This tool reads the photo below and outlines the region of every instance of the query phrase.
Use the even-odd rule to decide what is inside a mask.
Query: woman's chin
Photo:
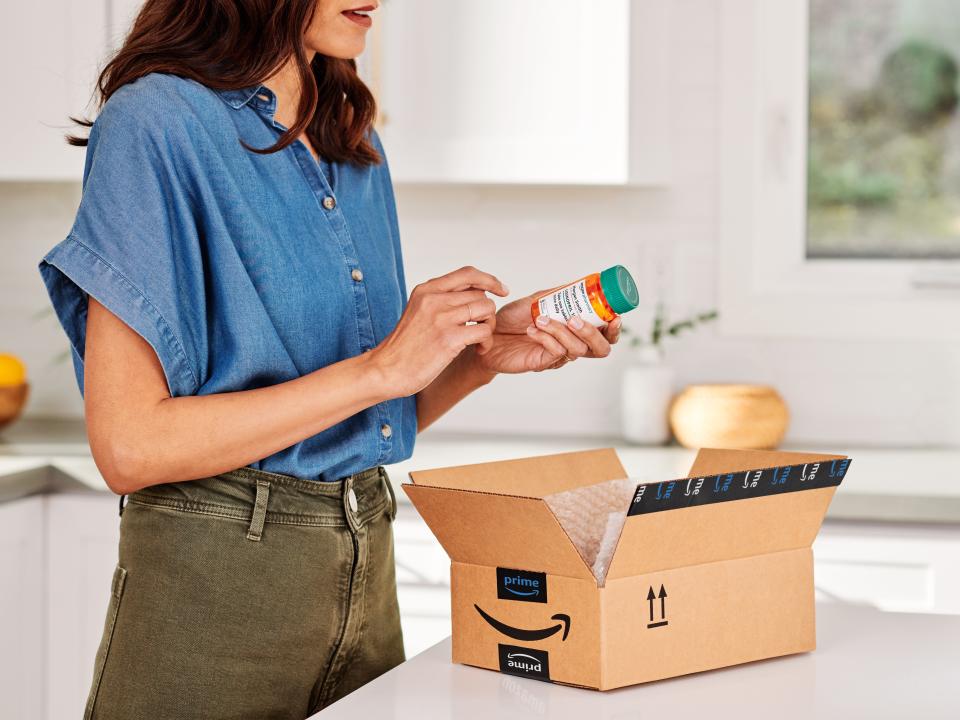
[[[364,34],[356,40],[349,40],[343,39],[335,44],[325,43],[321,46],[314,46],[308,43],[308,49],[327,57],[346,60],[355,59],[364,52],[366,44]]]

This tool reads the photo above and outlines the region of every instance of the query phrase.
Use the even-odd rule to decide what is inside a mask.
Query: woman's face
[[[306,49],[329,57],[341,59],[350,59],[358,57],[364,51],[366,35],[373,22],[370,13],[379,7],[379,0],[317,0],[317,8],[304,38]]]

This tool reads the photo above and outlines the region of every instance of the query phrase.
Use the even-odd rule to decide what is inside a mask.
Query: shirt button
[[[380,429],[381,435],[385,438],[390,438],[392,435],[392,427],[388,424],[383,424]]]
[[[358,510],[358,503],[357,499],[356,494],[353,488],[350,488],[348,492],[348,503],[350,508],[352,512],[356,513]]]
[[[351,273],[352,280],[359,282],[363,280],[363,272],[359,269],[353,269]]]
[[[330,196],[325,196],[322,202],[323,207],[328,210],[333,210],[336,206],[336,201],[334,197]]]

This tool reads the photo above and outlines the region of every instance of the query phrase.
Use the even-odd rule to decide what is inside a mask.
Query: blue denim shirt
[[[120,88],[105,104],[91,130],[84,171],[82,199],[71,232],[45,255],[38,266],[56,312],[70,341],[77,382],[82,394],[87,294],[93,296],[152,345],[164,370],[170,396],[207,395],[275,385],[371,349],[394,329],[407,300],[394,198],[387,163],[366,167],[316,161],[300,140],[276,154],[257,154],[242,147],[240,138],[256,149],[272,145],[285,128],[273,117],[277,99],[267,86],[218,92],[192,80],[155,72]],[[333,480],[375,465],[401,461],[411,455],[417,428],[414,396],[379,403],[318,434],[256,462],[251,467],[316,480]],[[372,131],[373,145],[383,154],[378,136]]]

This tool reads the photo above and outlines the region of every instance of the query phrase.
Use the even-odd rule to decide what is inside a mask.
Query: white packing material
[[[609,513],[605,529],[600,542],[597,555],[592,566],[593,572],[600,586],[604,585],[606,575],[626,519],[626,510]]]
[[[602,586],[638,481],[632,478],[624,478],[605,482],[548,495],[543,498],[587,565],[591,567],[598,583]]]

